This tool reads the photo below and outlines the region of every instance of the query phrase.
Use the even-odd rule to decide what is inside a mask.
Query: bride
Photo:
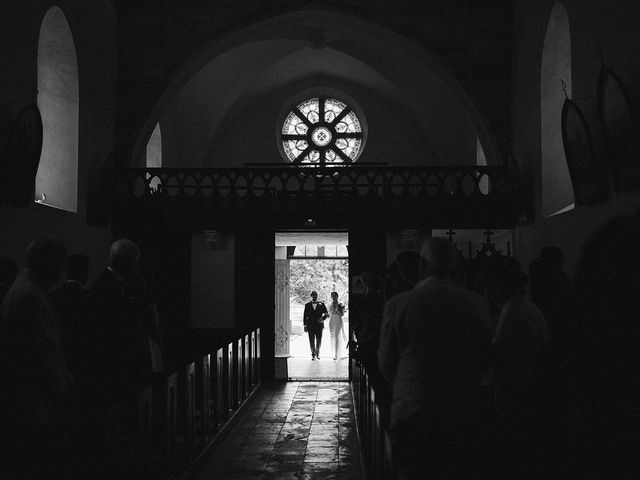
[[[346,342],[346,336],[344,331],[342,318],[346,309],[343,304],[338,302],[338,292],[331,292],[332,303],[330,303],[328,308],[330,316],[329,320],[330,342],[334,361],[337,360],[337,356],[339,351],[340,339]]]

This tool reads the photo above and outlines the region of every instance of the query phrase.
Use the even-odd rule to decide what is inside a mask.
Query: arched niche
[[[614,187],[617,192],[630,191],[640,189],[640,120],[633,108],[622,79],[610,68],[603,66],[599,75],[597,89],[598,112],[608,164],[612,177]]]
[[[591,135],[584,115],[578,106],[571,100],[565,99],[561,115],[563,144],[576,204],[583,205],[590,205],[606,199],[608,194],[606,180],[598,167],[594,153]]]
[[[487,166],[487,162],[485,153],[481,143],[480,138],[477,138],[476,147],[476,166]],[[481,192],[485,194],[489,192],[489,180],[488,176],[484,175],[480,177],[478,182],[478,186]]]
[[[63,11],[55,5],[47,11],[42,22],[39,35],[37,68],[38,98],[37,103],[42,116],[43,128],[43,136],[42,151],[35,182],[35,200],[40,203],[77,213],[78,181],[78,125],[79,95],[77,59],[72,34]]]
[[[565,97],[563,85],[567,95],[571,96],[572,81],[571,74],[571,44],[569,20],[566,9],[562,2],[557,1],[552,9],[545,34],[540,75],[541,129],[542,208],[544,217],[572,209],[574,204],[574,196],[568,167],[563,146],[561,123],[562,110]]]

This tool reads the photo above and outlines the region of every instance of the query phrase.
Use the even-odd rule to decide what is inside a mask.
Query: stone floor
[[[199,480],[236,479],[251,480],[255,479],[274,480],[286,479],[307,480],[317,479],[328,480],[358,480],[362,479],[351,392],[348,382],[317,382],[294,382],[266,384],[261,387],[227,437],[219,444],[207,463],[195,478]]]

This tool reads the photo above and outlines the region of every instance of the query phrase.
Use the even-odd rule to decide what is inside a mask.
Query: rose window
[[[333,164],[350,163],[355,162],[361,151],[363,136],[361,123],[353,110],[344,103],[332,98],[311,98],[297,105],[287,116],[283,124],[281,134],[281,140],[284,153],[287,160],[293,163]]]

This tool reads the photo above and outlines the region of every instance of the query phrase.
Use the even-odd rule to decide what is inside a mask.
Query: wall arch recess
[[[633,108],[627,91],[622,80],[613,69],[603,65],[599,74],[597,86],[597,97],[598,113],[604,141],[605,150],[609,168],[612,176],[613,185],[616,192],[640,190],[640,120]]]
[[[563,144],[576,204],[583,205],[594,204],[606,199],[608,195],[607,188],[607,179],[598,167],[594,153],[592,139],[584,115],[575,102],[567,98],[563,105],[561,119]]]

